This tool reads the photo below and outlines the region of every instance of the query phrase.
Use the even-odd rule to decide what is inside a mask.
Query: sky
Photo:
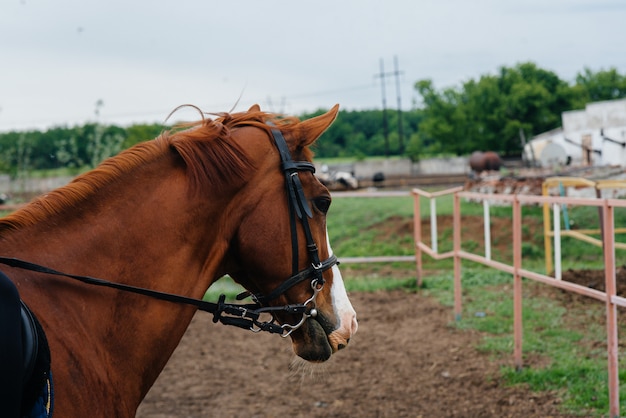
[[[89,122],[126,125],[134,123],[163,123],[174,108],[191,103],[206,112],[243,111],[258,102],[263,110],[298,115],[339,104],[345,110],[382,109],[382,80],[385,87],[386,107],[397,108],[399,95],[403,110],[420,104],[413,85],[420,79],[431,79],[437,89],[461,86],[463,82],[497,72],[500,67],[531,61],[571,83],[586,67],[594,71],[612,68],[626,74],[626,1],[620,0],[319,0],[315,1],[253,0],[214,1],[206,0],[2,0],[0,7],[0,132],[77,125]],[[175,114],[178,119],[198,118],[185,112]],[[382,59],[385,77],[379,77]]]

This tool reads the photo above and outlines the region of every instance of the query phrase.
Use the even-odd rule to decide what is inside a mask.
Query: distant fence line
[[[11,195],[26,193],[27,194],[41,194],[65,185],[71,181],[74,177],[72,176],[64,176],[44,178],[23,178],[13,179],[8,175],[0,175],[0,193]]]
[[[407,158],[401,158],[358,161],[341,163],[329,164],[328,167],[330,171],[343,171],[353,173],[357,179],[371,179],[376,173],[382,173],[387,177],[411,177],[419,175],[443,175],[466,174],[470,173],[469,161],[469,157],[453,157],[443,158],[437,158],[425,159],[415,162]],[[318,162],[316,165],[320,171],[322,164]]]
[[[371,160],[359,161],[333,164],[329,168],[333,171],[344,171],[353,173],[358,179],[371,179],[376,173],[383,173],[387,178],[404,177],[413,177],[419,175],[453,175],[466,174],[470,172],[468,157],[428,158],[413,163],[409,158]],[[8,174],[0,174],[0,193],[11,195],[24,193],[29,194],[39,194],[48,192],[69,183],[74,177],[70,176],[64,176],[44,178],[33,178],[27,177],[13,180]],[[317,170],[321,171],[321,164],[316,162]]]

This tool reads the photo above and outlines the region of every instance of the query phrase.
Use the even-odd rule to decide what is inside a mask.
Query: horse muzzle
[[[328,320],[329,316],[320,310],[316,316],[308,318],[297,331],[291,335],[295,354],[307,361],[314,362],[322,362],[328,360],[333,354],[347,346],[358,327],[356,319],[356,314],[350,315],[345,315],[340,318],[338,323]]]

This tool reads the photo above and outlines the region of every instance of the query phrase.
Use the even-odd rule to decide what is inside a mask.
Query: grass
[[[567,306],[553,298],[536,296],[534,290],[543,285],[524,280],[523,317],[523,347],[524,363],[535,358],[533,366],[517,370],[513,366],[511,360],[513,352],[513,316],[512,277],[506,273],[478,268],[463,268],[463,316],[454,325],[461,329],[477,329],[485,336],[477,348],[509,365],[502,367],[502,375],[508,384],[525,384],[535,391],[553,391],[561,397],[564,413],[589,417],[603,415],[608,409],[606,333],[603,320],[605,306],[601,303],[579,306]],[[452,292],[453,274],[449,271],[435,278],[427,278],[424,283],[424,293],[439,300],[442,304],[452,307],[454,303]],[[620,381],[626,380],[626,372],[621,372]],[[622,414],[626,413],[626,407],[622,406]]]
[[[517,371],[512,365],[503,367],[502,374],[509,384],[526,384],[534,391],[553,391],[561,395],[563,408],[570,414],[579,414],[583,416],[600,416],[608,410],[608,383],[605,332],[604,325],[600,319],[604,313],[604,306],[601,302],[583,309],[569,307],[552,298],[531,296],[527,293],[524,298],[523,321],[523,351],[526,361],[533,356],[544,359],[540,364]],[[476,329],[484,333],[483,341],[478,348],[497,358],[511,359],[513,349],[513,312],[510,275],[477,269],[468,271],[463,275],[464,301],[463,317],[455,326],[464,329]],[[452,305],[450,285],[432,280],[426,280],[426,292],[448,305]],[[526,281],[524,286],[527,290],[542,285]],[[450,274],[444,281],[449,284],[453,279]],[[620,373],[620,380],[626,379],[626,373]],[[626,413],[626,408],[622,407],[622,413]]]

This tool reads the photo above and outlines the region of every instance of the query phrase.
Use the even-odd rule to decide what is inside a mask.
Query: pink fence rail
[[[608,364],[609,412],[612,417],[619,417],[618,339],[617,306],[626,307],[626,299],[616,295],[615,240],[614,209],[619,207],[626,208],[626,200],[595,198],[577,198],[542,196],[510,195],[498,195],[464,192],[459,187],[434,193],[429,193],[419,189],[413,190],[415,212],[414,217],[414,228],[418,281],[421,285],[423,275],[422,254],[426,253],[433,258],[440,259],[452,257],[454,261],[454,311],[456,319],[460,319],[462,311],[462,295],[461,264],[462,260],[472,261],[511,274],[513,278],[514,301],[514,363],[517,368],[522,368],[522,278],[528,279],[593,298],[605,302]],[[599,207],[603,215],[603,252],[606,286],[604,292],[556,279],[550,276],[531,271],[523,268],[522,251],[522,204],[564,204]],[[506,201],[512,206],[512,237],[513,261],[512,265],[492,260],[490,256],[476,254],[462,250],[461,239],[462,216],[460,203],[462,198],[487,201]],[[431,238],[431,247],[422,240],[420,198],[434,199],[453,193],[454,206],[453,215],[453,250],[440,254],[436,248],[436,237]],[[437,214],[432,209],[436,206],[431,203],[431,227]]]
[[[344,264],[357,263],[379,263],[402,262],[415,262],[415,256],[411,255],[389,255],[387,256],[373,256],[351,257],[339,257],[339,261]],[[371,192],[363,191],[352,192],[349,191],[345,192],[337,192],[332,194],[332,198],[351,198],[355,197],[360,198],[374,198],[397,197],[409,197],[413,194],[408,191],[375,191]]]

